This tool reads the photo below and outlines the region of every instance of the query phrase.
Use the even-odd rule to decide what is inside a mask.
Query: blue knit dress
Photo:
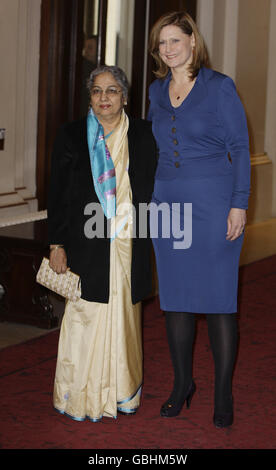
[[[244,110],[232,79],[218,72],[202,67],[191,91],[179,107],[175,108],[171,104],[169,94],[170,72],[166,79],[154,81],[150,87],[150,106],[148,119],[152,121],[153,132],[159,148],[159,159],[150,214],[151,230],[158,272],[160,303],[162,310],[211,314],[218,313],[235,313],[237,309],[237,294],[239,259],[243,241],[243,234],[234,241],[226,240],[227,218],[231,208],[247,208],[250,189],[250,160],[247,125]]]

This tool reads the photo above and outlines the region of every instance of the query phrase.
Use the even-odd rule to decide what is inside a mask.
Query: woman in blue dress
[[[153,132],[159,148],[159,160],[156,175],[150,218],[159,282],[160,305],[165,312],[167,335],[174,372],[174,385],[171,395],[161,408],[161,416],[172,417],[179,414],[185,402],[188,408],[195,390],[195,384],[192,378],[192,355],[195,327],[195,314],[206,314],[209,336],[215,364],[214,425],[219,428],[230,426],[233,421],[232,377],[236,356],[238,337],[236,312],[239,259],[241,249],[250,189],[250,160],[247,125],[244,110],[231,78],[208,68],[207,52],[202,38],[192,18],[183,11],[163,15],[152,28],[150,40],[150,51],[157,64],[156,79],[149,88],[150,106],[148,119],[152,121]]]

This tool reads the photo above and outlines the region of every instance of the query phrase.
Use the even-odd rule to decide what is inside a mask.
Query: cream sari
[[[108,147],[113,160],[116,172],[116,215],[111,221],[110,272],[110,295],[108,304],[89,302],[81,299],[74,303],[67,301],[60,333],[53,399],[54,406],[58,411],[78,420],[83,420],[87,417],[93,421],[99,421],[103,416],[116,418],[118,410],[127,413],[134,413],[139,406],[142,380],[142,348],[141,303],[132,304],[131,295],[131,279],[132,231],[133,227],[131,203],[132,196],[128,173],[129,158],[127,133],[128,129],[128,118],[123,111],[121,120],[118,126],[108,139]]]

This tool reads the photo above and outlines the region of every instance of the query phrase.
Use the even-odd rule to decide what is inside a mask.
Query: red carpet
[[[234,376],[234,386],[235,418],[233,426],[227,430],[217,430],[212,424],[213,406],[213,362],[208,339],[205,317],[198,317],[194,359],[194,375],[197,387],[190,410],[184,409],[178,418],[166,419],[159,417],[160,404],[168,397],[172,382],[172,374],[164,325],[164,319],[156,299],[147,302],[144,309],[144,383],[141,407],[135,416],[118,416],[117,420],[105,418],[100,423],[76,422],[55,412],[52,407],[52,392],[59,331],[53,332],[39,338],[0,351],[0,448],[5,449],[276,449],[276,420],[275,397],[276,369],[276,256],[241,268],[240,309],[239,317],[240,339],[239,353]]]

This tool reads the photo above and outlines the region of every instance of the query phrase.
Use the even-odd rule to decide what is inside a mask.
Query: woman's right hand
[[[49,264],[52,269],[58,274],[63,273],[65,273],[67,269],[67,257],[64,248],[60,247],[54,248],[54,245],[50,247],[50,253]]]

